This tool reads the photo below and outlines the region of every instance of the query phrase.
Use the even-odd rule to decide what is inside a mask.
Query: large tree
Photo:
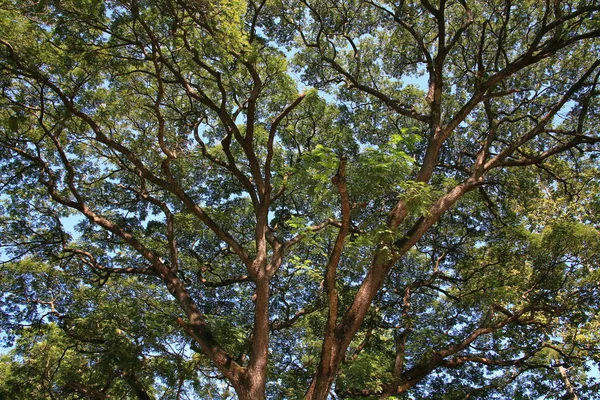
[[[359,397],[460,399],[467,398],[579,398],[597,393],[600,323],[596,311],[600,306],[600,174],[595,162],[599,151],[600,5],[597,1],[533,1],[221,0],[2,0],[0,10],[0,190],[3,294],[0,301],[4,339],[18,344],[0,360],[0,394],[14,398],[154,398],[227,397],[231,387],[239,399]]]

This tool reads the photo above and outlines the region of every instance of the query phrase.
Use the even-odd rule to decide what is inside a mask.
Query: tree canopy
[[[0,357],[0,397],[16,399],[369,398],[426,399],[578,399],[599,394],[600,332],[600,174],[597,163],[600,147],[600,2],[594,0],[519,1],[515,0],[0,0],[0,287],[0,323],[7,352]]]

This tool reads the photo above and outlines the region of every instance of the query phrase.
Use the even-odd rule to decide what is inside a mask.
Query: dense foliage
[[[600,391],[598,371],[600,360],[600,172],[597,165],[600,136],[600,5],[599,1],[433,0],[0,0],[0,288],[0,324],[7,351],[0,358],[0,398],[20,399],[363,398],[432,399],[534,399],[591,398]]]

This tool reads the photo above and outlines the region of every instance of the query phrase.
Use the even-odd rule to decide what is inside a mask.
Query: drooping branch
[[[597,69],[600,65],[600,59],[597,59],[567,91],[563,95],[560,99],[536,124],[532,129],[525,133],[492,158],[485,163],[484,170],[488,170],[502,166],[509,166],[511,161],[506,159],[510,156],[520,147],[533,139],[542,133],[546,126],[572,97],[572,96],[586,84],[588,79]],[[556,147],[544,153],[539,156],[539,162],[550,156],[574,146],[585,141],[585,139],[576,137],[569,144]],[[528,165],[527,161],[523,161],[523,165]],[[516,165],[520,165],[517,161]]]
[[[306,96],[305,93],[302,93],[290,104],[271,122],[271,126],[269,130],[269,135],[267,145],[267,154],[265,162],[265,185],[270,185],[271,175],[271,166],[272,160],[274,153],[274,142],[277,129],[286,116],[298,106]]]

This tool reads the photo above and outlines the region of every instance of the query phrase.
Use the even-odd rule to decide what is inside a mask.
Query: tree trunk
[[[265,399],[266,393],[266,389],[268,358],[269,330],[269,320],[268,316],[269,298],[269,280],[265,278],[260,280],[256,283],[255,302],[255,314],[251,345],[252,345],[249,364],[240,383],[240,387],[236,391],[240,399],[257,400],[261,400]]]

